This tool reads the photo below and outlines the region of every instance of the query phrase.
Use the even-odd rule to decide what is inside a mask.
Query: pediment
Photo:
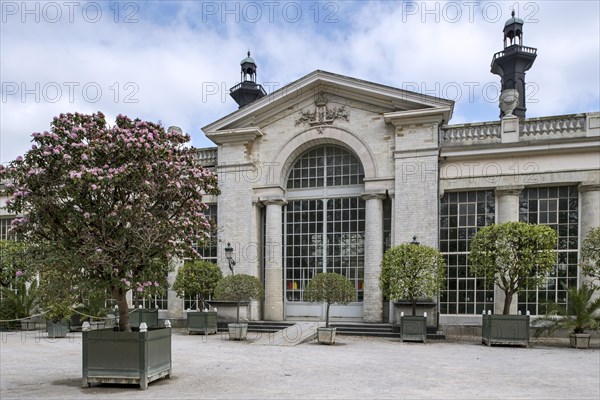
[[[324,71],[317,70],[230,114],[202,128],[207,137],[217,142],[235,131],[251,127],[258,130],[278,116],[294,114],[296,124],[325,125],[336,120],[343,120],[347,118],[347,109],[343,103],[345,99],[377,111],[382,115],[408,115],[424,113],[429,114],[439,114],[445,123],[450,119],[454,103],[453,101],[391,87]],[[334,100],[327,104],[330,99]]]

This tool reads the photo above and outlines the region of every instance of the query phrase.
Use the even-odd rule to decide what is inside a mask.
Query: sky
[[[176,1],[1,1],[0,6],[0,164],[9,162],[30,149],[31,133],[48,130],[53,117],[64,112],[103,112],[112,124],[117,114],[162,123],[165,127],[176,125],[191,135],[193,147],[213,147],[200,128],[238,109],[237,105],[229,96],[229,89],[240,81],[240,62],[249,50],[258,65],[257,79],[269,93],[317,69],[456,101],[451,124],[498,120],[499,77],[489,72],[493,54],[503,49],[503,27],[512,10],[524,21],[523,45],[538,48],[536,61],[527,74],[527,117],[534,117],[600,111],[600,2],[596,1]]]

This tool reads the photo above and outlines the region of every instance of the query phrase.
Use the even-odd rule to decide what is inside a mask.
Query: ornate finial
[[[250,53],[251,55],[250,50],[248,50],[247,55],[249,57],[250,57]],[[513,12],[513,17],[514,15],[514,10]]]
[[[515,13],[514,8],[511,13],[511,16],[514,17],[515,15]]]

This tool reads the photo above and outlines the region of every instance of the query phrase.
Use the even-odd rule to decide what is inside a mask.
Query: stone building
[[[342,273],[352,281],[356,290],[355,301],[345,306],[332,306],[332,318],[354,321],[377,322],[390,321],[391,307],[379,288],[380,263],[385,250],[391,246],[414,240],[440,249],[447,259],[447,282],[436,303],[442,323],[466,321],[486,310],[501,312],[502,291],[487,289],[484,280],[468,273],[468,243],[480,226],[517,220],[553,226],[558,232],[558,264],[543,288],[522,292],[513,303],[514,311],[537,313],[539,304],[544,300],[567,301],[562,284],[580,285],[583,279],[578,266],[579,248],[589,229],[600,225],[600,112],[526,119],[525,72],[535,60],[536,50],[522,45],[522,20],[512,17],[505,25],[503,50],[494,55],[491,70],[502,78],[501,117],[498,121],[451,125],[454,102],[319,70],[313,72],[268,95],[256,81],[256,64],[249,54],[241,63],[241,83],[230,90],[240,109],[202,128],[217,147],[197,150],[205,166],[216,169],[222,194],[216,198],[208,197],[209,213],[218,225],[213,241],[200,250],[228,272],[224,249],[228,242],[234,249],[236,272],[255,275],[265,283],[265,301],[251,303],[249,318],[275,321],[323,318],[323,306],[303,301],[304,290],[312,275],[325,271]],[[161,308],[163,317],[180,318],[192,302],[169,295],[146,304]],[[8,217],[0,220],[4,236]]]

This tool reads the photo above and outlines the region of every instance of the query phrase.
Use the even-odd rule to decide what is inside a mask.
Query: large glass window
[[[548,275],[544,285],[536,289],[527,289],[520,292],[518,296],[518,308],[523,314],[527,311],[534,315],[545,313],[545,303],[550,302],[556,302],[563,305],[567,303],[567,288],[577,286],[578,274],[578,189],[574,186],[527,188],[520,195],[520,210],[519,215],[520,221],[536,224],[548,225],[557,231],[557,264],[555,270]]]
[[[203,259],[217,264],[218,241],[217,208],[217,204],[209,204],[205,214],[211,226],[210,233],[210,237],[203,242],[201,246],[194,246],[197,252],[201,255]],[[185,296],[184,301],[184,310],[195,310],[202,307],[197,296]]]
[[[487,286],[485,278],[472,276],[469,271],[469,264],[468,255],[470,242],[479,228],[492,224],[495,220],[495,198],[493,190],[481,190],[477,191],[453,192],[444,194],[440,203],[440,250],[446,258],[447,269],[446,284],[440,295],[440,314],[479,314],[484,310],[493,310],[494,302],[494,290],[492,286]]]
[[[356,291],[355,301],[362,301],[364,296],[364,253],[365,207],[364,200],[359,196],[363,189],[364,172],[362,166],[356,157],[348,151],[340,147],[324,146],[307,151],[295,163],[289,174],[287,184],[289,201],[284,210],[284,232],[285,242],[284,251],[286,300],[291,301],[303,301],[304,289],[312,277],[319,272],[336,272],[348,277],[354,284]]]
[[[14,240],[14,236],[8,233],[13,219],[12,217],[3,217],[1,218],[0,219],[0,240]]]

